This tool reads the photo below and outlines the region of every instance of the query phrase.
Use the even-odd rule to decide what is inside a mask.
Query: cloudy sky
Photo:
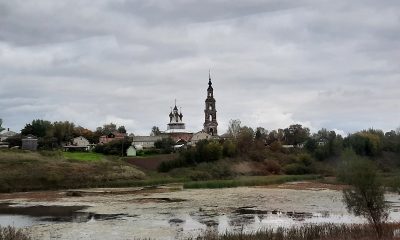
[[[314,131],[322,127],[349,132],[371,127],[387,130],[400,127],[400,4],[399,0],[314,0],[242,0],[145,0],[77,0],[53,1],[0,0],[0,114],[5,126],[17,131],[33,119],[68,120],[91,129],[109,122],[125,125],[129,132],[147,135],[154,124],[165,130],[170,109],[176,99],[183,112],[187,128],[195,132],[202,129],[208,74],[210,67],[216,99],[220,134],[225,132],[230,119],[240,119],[243,124],[253,127],[262,126],[268,129],[282,128],[294,123],[306,125]]]

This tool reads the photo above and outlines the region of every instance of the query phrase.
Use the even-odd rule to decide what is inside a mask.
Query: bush
[[[162,162],[159,166],[158,169],[159,172],[167,172],[171,170],[172,169],[177,168],[184,167],[188,166],[188,164],[185,160],[184,158],[180,157],[178,159],[167,161]]]
[[[226,140],[223,144],[223,156],[226,157],[233,157],[237,155],[237,148],[236,143],[230,140]]]
[[[389,205],[385,200],[384,194],[385,190],[377,172],[377,169],[374,163],[370,161],[348,153],[347,158],[342,164],[340,170],[339,179],[345,183],[349,184],[351,187],[343,190],[343,200],[345,203],[348,211],[353,213],[357,216],[362,216],[366,218],[371,225],[373,225],[379,238],[381,238],[384,233],[382,226],[387,219],[389,214]]]
[[[249,152],[249,157],[251,160],[260,162],[264,160],[266,158],[266,154],[265,150],[258,149],[254,149]]]
[[[162,154],[163,153],[167,154],[173,152],[173,147],[175,144],[175,142],[170,138],[164,138],[155,142],[155,147],[158,149],[162,150]]]
[[[273,160],[268,160],[265,162],[266,168],[266,170],[270,173],[274,174],[278,174],[280,173],[282,168],[281,167],[281,166],[277,161]]]
[[[194,181],[200,181],[209,180],[213,178],[212,175],[207,172],[201,171],[193,171],[192,173],[191,171],[190,179]]]
[[[98,153],[102,153],[108,155],[117,155],[121,156],[121,154],[126,155],[127,148],[128,149],[131,145],[132,141],[127,139],[122,139],[124,140],[114,140],[108,143],[104,144],[97,144],[94,149],[94,152]]]
[[[305,166],[304,164],[296,163],[291,163],[293,164],[289,164],[283,167],[283,170],[286,174],[291,175],[299,175],[308,174],[312,172],[309,167]]]

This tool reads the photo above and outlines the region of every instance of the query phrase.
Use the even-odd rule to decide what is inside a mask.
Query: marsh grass
[[[279,184],[287,182],[309,180],[313,180],[321,178],[319,175],[271,175],[267,176],[248,176],[240,177],[235,179],[227,180],[218,180],[198,181],[184,182],[184,188],[190,188],[194,189],[199,188],[228,188],[244,186],[261,186],[275,184]]]
[[[31,239],[27,233],[23,230],[10,226],[4,227],[0,226],[0,240],[31,240]]]
[[[355,239],[370,240],[377,239],[375,230],[373,226],[368,224],[359,224],[347,225],[343,224],[339,225],[335,224],[323,224],[319,225],[313,224],[309,224],[298,227],[285,228],[281,227],[276,229],[277,230],[269,229],[261,230],[256,232],[247,234],[242,232],[236,233],[227,233],[220,235],[214,232],[207,232],[196,238],[191,238],[189,239],[204,240],[357,240]],[[389,240],[400,239],[400,235],[398,232],[400,228],[400,223],[384,224],[384,234],[381,239]]]

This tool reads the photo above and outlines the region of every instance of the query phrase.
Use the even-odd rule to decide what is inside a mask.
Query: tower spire
[[[210,68],[209,71],[209,80],[208,84],[211,88],[212,83],[211,80]]]

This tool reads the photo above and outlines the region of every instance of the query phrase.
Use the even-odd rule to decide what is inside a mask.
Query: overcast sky
[[[387,130],[400,127],[400,1],[396,0],[318,0],[313,1],[301,0],[200,0],[148,0],[144,1],[114,0],[76,0],[54,1],[0,0],[0,116],[3,120],[3,126],[18,131],[35,118],[53,121],[67,120],[91,129],[110,122],[122,125],[135,134],[148,134],[153,124],[165,131],[170,109],[175,99],[182,109],[187,130],[198,131],[202,129],[209,68],[212,75],[220,133],[225,133],[229,119],[240,119],[243,125],[254,127],[261,126],[267,129],[283,128],[298,122],[315,131],[323,127],[347,133],[371,127]]]

